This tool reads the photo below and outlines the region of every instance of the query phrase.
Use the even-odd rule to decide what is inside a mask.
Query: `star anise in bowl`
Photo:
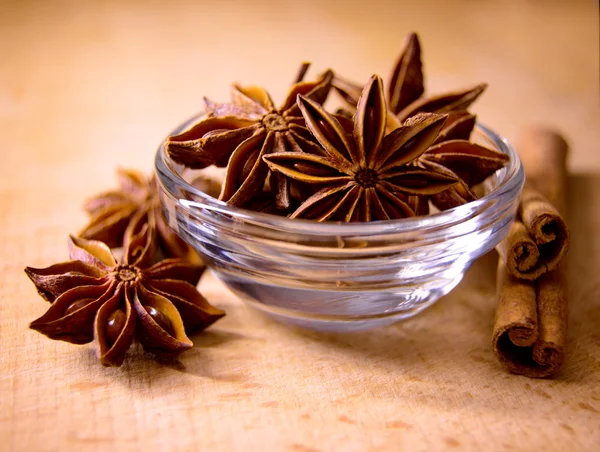
[[[312,149],[312,153],[302,152],[274,153],[263,157],[271,169],[301,182],[318,185],[319,190],[303,202],[289,218],[309,218],[318,220],[359,221],[386,220],[414,216],[409,197],[435,194],[450,188],[459,181],[456,177],[435,169],[423,168],[410,164],[422,155],[436,139],[446,119],[443,115],[432,114],[410,124],[398,128],[386,135],[387,112],[382,81],[378,76],[373,76],[365,87],[358,103],[351,135],[347,135],[340,123],[319,104],[299,95],[298,103],[308,127],[322,147]]]
[[[328,95],[333,74],[328,71],[314,82],[299,81],[292,85],[283,103],[277,108],[269,94],[263,87],[232,85],[232,101],[228,103],[215,103],[205,98],[206,117],[181,133],[169,137],[165,149],[173,160],[189,168],[200,169],[212,165],[227,167],[219,199],[236,206],[246,207],[261,190],[268,179],[270,190],[274,192],[274,202],[277,209],[285,210],[290,207],[289,179],[269,174],[269,169],[262,157],[275,152],[301,152],[316,146],[305,125],[296,103],[297,95],[303,95],[319,103],[323,103]]]

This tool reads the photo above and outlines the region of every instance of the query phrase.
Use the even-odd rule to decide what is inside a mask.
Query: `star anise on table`
[[[298,96],[298,103],[308,127],[321,146],[304,153],[294,152],[274,153],[264,157],[271,170],[279,172],[290,178],[318,186],[318,190],[295,210],[290,218],[306,218],[319,220],[359,221],[384,220],[414,216],[415,212],[409,204],[409,197],[435,194],[449,188],[457,182],[457,178],[434,170],[420,168],[412,164],[435,140],[446,119],[444,115],[431,115],[421,121],[401,127],[386,135],[387,108],[381,79],[374,75],[368,82],[359,98],[352,135],[348,135],[340,123],[319,104],[302,96]]]
[[[151,228],[142,222],[138,212],[131,227],[140,232],[127,235],[124,257],[118,262],[108,246],[102,242],[71,237],[69,243],[69,255],[72,260],[39,269],[28,267],[24,270],[36,287],[39,294],[51,304],[47,312],[29,326],[52,339],[78,344],[88,343],[96,339],[100,362],[106,366],[121,366],[127,352],[135,337],[146,350],[158,355],[175,356],[191,348],[193,344],[186,334],[206,328],[223,316],[224,312],[210,305],[195,288],[204,269],[181,259],[166,259],[151,266],[153,241]]]
[[[132,219],[139,214],[146,223],[155,227],[157,231],[158,245],[157,250],[160,257],[176,257],[185,259],[196,265],[203,265],[202,261],[196,252],[167,225],[162,212],[155,177],[148,179],[140,172],[129,169],[118,169],[117,172],[120,188],[98,194],[85,202],[84,208],[90,216],[90,221],[80,234],[83,239],[102,241],[112,249],[123,245],[125,232]]]
[[[391,75],[387,95],[388,107],[393,114],[388,117],[388,131],[400,125],[406,119],[419,113],[436,113],[440,114],[463,113],[477,98],[486,88],[488,84],[480,84],[464,89],[427,97],[422,96],[425,91],[421,57],[421,47],[416,33],[410,33],[405,45],[397,60]],[[360,85],[345,79],[336,74],[332,83],[333,88],[352,106],[356,106],[361,90]]]
[[[175,161],[191,168],[200,169],[212,164],[227,167],[219,199],[235,206],[244,207],[257,193],[261,192],[267,180],[269,189],[274,193],[275,204],[278,209],[287,209],[290,205],[289,180],[279,175],[271,174],[262,157],[271,153],[310,151],[316,144],[305,126],[304,120],[296,104],[297,95],[301,95],[322,104],[328,95],[333,75],[329,70],[317,80],[310,83],[300,80],[293,84],[283,104],[276,108],[268,92],[261,87],[233,85],[231,103],[215,103],[205,98],[207,117],[179,135],[169,137],[166,146],[167,153]],[[298,78],[302,80],[307,65],[303,64]]]

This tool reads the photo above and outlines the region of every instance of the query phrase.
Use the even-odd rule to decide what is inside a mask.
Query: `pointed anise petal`
[[[385,134],[387,114],[387,109],[384,94],[383,83],[380,77],[373,75],[369,80],[362,93],[357,106],[357,110],[354,119],[354,126],[353,137],[356,144],[356,155],[352,155],[354,163],[364,167],[367,159],[374,155],[380,147]]]
[[[275,110],[274,104],[268,92],[263,88],[259,86],[249,86],[243,87],[234,83],[232,91],[232,99],[235,104],[248,108],[254,111],[258,108],[262,108],[264,114]]]
[[[330,160],[329,158],[305,153],[275,153],[262,157],[272,171],[277,171],[293,179],[308,183],[335,183],[351,180],[350,174],[345,174],[341,172],[336,162]]]
[[[221,103],[215,102],[204,96],[205,110],[208,117],[234,117],[250,121],[258,121],[265,113],[263,108],[255,104],[245,105],[240,105],[232,103]]]
[[[387,184],[378,184],[375,189],[376,196],[372,200],[374,219],[379,220],[397,219],[411,217],[415,216],[415,214],[407,203],[396,194],[388,189],[393,187]]]
[[[41,297],[52,303],[58,297],[67,291],[77,286],[102,285],[105,281],[106,272],[77,260],[60,263],[41,269],[29,267],[25,267],[25,272],[30,279],[34,284]]]
[[[220,164],[223,160],[228,158],[238,145],[253,134],[259,126],[255,121],[232,117],[220,117],[216,118],[206,118],[179,135],[169,137],[165,145],[166,152],[174,161],[194,169],[201,169],[213,164]]]
[[[329,220],[338,221],[343,221],[348,222],[352,216],[358,200],[363,189],[355,183],[351,183],[346,186],[344,190],[338,192],[335,196],[331,197],[329,203],[323,203],[323,207],[327,207],[319,213],[318,221],[325,221]]]
[[[102,270],[108,271],[110,268],[116,266],[117,263],[109,247],[101,242],[93,240],[88,240],[72,236],[71,235],[68,244],[70,258],[74,260],[79,260],[89,265],[97,267]]]
[[[305,127],[300,128],[298,127],[290,127],[289,134],[300,149],[295,150],[291,152],[303,152],[326,157],[327,153],[314,139],[314,138],[310,133]]]
[[[127,351],[130,347],[134,338],[137,318],[132,308],[131,295],[131,290],[120,284],[110,299],[105,302],[99,310],[95,320],[94,326],[95,336],[97,343],[100,362],[105,366],[120,366],[123,362]]]
[[[349,189],[339,205],[339,209],[341,214],[345,213],[345,217],[337,219],[346,222],[357,221],[352,219],[356,218],[355,217],[357,209],[361,200],[365,195],[365,189],[357,184],[353,186]],[[341,216],[338,214],[333,214],[337,217]]]
[[[226,314],[225,312],[213,306],[197,291],[195,287],[185,281],[169,280],[156,280],[151,282],[149,289],[171,301],[180,314],[184,324],[186,332],[190,333],[204,329],[211,325]]]
[[[298,96],[301,95],[322,105],[327,99],[331,87],[331,83],[333,76],[333,72],[328,70],[318,79],[312,82],[300,82],[292,86],[284,102],[279,109],[286,117],[292,117],[300,114],[300,112],[296,101]]]
[[[343,128],[347,135],[352,136],[354,129],[354,114],[346,110],[338,109],[334,115],[333,115]],[[389,114],[388,117],[389,119]]]
[[[432,203],[440,210],[445,210],[459,206],[477,199],[477,197],[464,181],[458,178],[458,177],[455,173],[446,167],[435,162],[424,159],[419,161],[419,166],[453,177],[458,179],[458,183],[447,189],[430,196]]]
[[[419,98],[423,94],[424,90],[421,56],[421,49],[418,37],[415,33],[411,33],[408,37],[406,45],[395,66],[390,81],[388,94],[389,106],[390,109],[395,115],[408,105]]]
[[[303,81],[307,72],[310,67],[311,63],[309,62],[302,62],[299,68],[296,76],[294,80],[294,83],[299,83]]]
[[[259,191],[264,182],[268,169],[261,157],[271,152],[274,144],[274,132],[265,133],[265,131],[259,129],[254,135],[239,145],[230,158],[219,199],[235,206],[241,206]]]
[[[340,95],[347,103],[354,107],[356,107],[359,98],[363,89],[364,88],[360,85],[343,78],[336,74],[333,79],[332,86]]]
[[[473,87],[429,97],[417,99],[405,108],[398,114],[398,118],[403,121],[419,113],[426,112],[444,114],[467,109],[479,96],[486,88],[487,84],[483,83]]]
[[[328,186],[320,190],[303,202],[289,218],[302,218],[313,219],[317,221],[325,221],[330,215],[330,211],[332,206],[337,204],[348,188],[350,186],[354,184],[353,182],[347,182]]]
[[[279,173],[272,173],[270,176],[271,189],[274,190],[275,200],[275,204],[278,209],[284,210],[289,208],[290,206],[289,179]],[[274,145],[272,151],[274,153],[289,151],[290,141],[286,139],[287,133],[284,134],[277,132],[274,135]],[[263,165],[267,164],[263,161]]]
[[[115,190],[104,192],[99,194],[84,201],[83,208],[88,214],[93,215],[97,214],[97,212],[102,211],[113,205],[125,204],[124,205],[133,203],[131,194],[120,191],[116,191]]]
[[[290,152],[304,152],[313,154],[318,155],[326,156],[326,154],[321,146],[317,143],[306,138],[295,130],[291,128],[288,133],[285,134],[285,137],[288,143],[288,147]]]
[[[194,265],[181,259],[166,259],[155,264],[151,267],[143,271],[144,277],[153,280],[160,280],[164,279],[186,281],[195,287],[198,283],[204,271],[204,267]]]
[[[420,157],[424,160],[437,163],[451,170],[469,186],[476,185],[504,166],[508,160],[508,156],[504,153],[487,148],[465,140],[453,140],[443,142],[428,149],[426,153]]]
[[[381,175],[381,183],[385,188],[391,192],[398,192],[410,195],[432,195],[447,189],[456,184],[458,179],[449,175],[426,169],[415,167],[405,167],[401,169]]]
[[[465,111],[458,112],[449,114],[448,118],[433,145],[446,141],[455,140],[459,139],[462,140],[469,140],[472,132],[476,123],[476,116]]]
[[[115,202],[108,204],[102,209],[96,210],[86,227],[80,232],[79,236],[85,239],[101,241],[111,248],[115,248],[121,246],[124,233],[133,215],[140,206],[128,200],[124,202]]]
[[[361,201],[361,216],[360,221],[368,222],[372,220],[372,212],[374,199],[378,196],[376,192],[375,187],[368,187],[365,191],[362,197]]]
[[[313,101],[302,96],[298,96],[298,104],[306,121],[306,125],[325,150],[330,158],[344,167],[351,168],[354,161],[353,156],[355,153],[353,146],[339,122],[320,105]]]
[[[376,170],[384,172],[394,168],[411,162],[423,154],[434,141],[442,128],[446,119],[446,115],[428,114],[422,114],[413,118],[402,127],[393,131],[385,137],[380,153],[377,154],[372,162]]]
[[[30,328],[41,333],[54,340],[60,340],[76,344],[90,343],[94,337],[93,323],[97,311],[113,294],[116,287],[116,283],[106,282],[102,285],[86,286],[75,287],[65,292],[55,300],[46,313],[31,323]]]
[[[157,240],[157,233],[154,218],[150,213],[148,209],[140,209],[131,220],[124,234],[123,244],[124,252],[123,263],[129,265],[137,266],[139,268],[145,268],[151,265],[156,254]]]
[[[175,356],[191,348],[193,344],[186,334],[183,322],[177,308],[165,297],[141,285],[136,288],[132,303],[138,318],[137,333],[137,338],[146,350],[156,354]]]

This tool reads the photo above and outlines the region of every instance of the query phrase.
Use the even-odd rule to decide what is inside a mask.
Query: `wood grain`
[[[345,2],[308,0],[301,2],[253,1],[189,2],[125,1],[87,2],[0,1],[0,135],[2,139],[0,185],[0,451],[203,450],[361,451],[366,450],[535,450],[593,450],[600,441],[600,240],[598,235],[600,182],[597,3],[590,1],[495,1]],[[533,121],[558,126],[571,143],[570,220],[573,242],[570,254],[570,327],[566,367],[557,379],[539,382],[507,374],[492,356],[489,340],[493,317],[495,255],[480,258],[454,292],[413,320],[376,331],[350,335],[319,334],[286,328],[251,311],[209,274],[199,286],[212,303],[227,310],[228,316],[207,332],[192,338],[197,346],[177,363],[161,363],[136,348],[121,369],[104,369],[97,364],[92,347],[55,343],[28,329],[28,323],[46,309],[22,270],[25,265],[44,266],[66,258],[66,236],[82,227],[86,219],[80,209],[82,199],[115,184],[114,169],[117,165],[151,171],[155,146],[177,123],[201,108],[201,97],[227,98],[229,81],[265,84],[280,101],[301,60],[314,61],[313,74],[329,66],[357,80],[365,80],[375,71],[386,77],[407,31],[419,30],[423,41],[427,88],[430,92],[485,81],[491,86],[475,107],[482,121],[512,139],[523,124]]]

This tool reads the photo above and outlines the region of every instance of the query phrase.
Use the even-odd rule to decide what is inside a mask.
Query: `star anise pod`
[[[431,195],[431,201],[439,210],[446,210],[476,200],[478,196],[471,190],[475,185],[479,184],[505,165],[508,160],[508,156],[501,152],[471,142],[466,139],[454,139],[463,136],[469,137],[474,121],[469,113],[450,115],[454,121],[451,126],[443,128],[436,142],[415,160],[414,164],[419,167],[436,171],[458,179],[458,183],[441,192]],[[420,113],[406,120],[404,124],[409,126],[414,123],[420,123],[430,117],[432,113]],[[421,198],[419,206],[423,214],[427,213],[425,198]]]
[[[487,84],[481,84],[461,90],[440,94],[429,97],[422,97],[424,90],[424,78],[422,70],[421,49],[417,33],[410,33],[393,70],[388,87],[387,98],[389,110],[395,114],[388,117],[388,130],[393,130],[409,117],[417,114],[426,112],[442,114],[461,112],[468,108],[486,88]],[[342,78],[336,74],[332,86],[351,106],[356,106],[361,90],[360,85]]]
[[[300,205],[290,218],[307,218],[319,220],[360,221],[383,220],[406,217],[416,215],[407,202],[409,196],[431,195],[447,189],[458,181],[455,177],[410,165],[417,158],[433,143],[447,118],[441,115],[432,115],[420,122],[398,128],[385,136],[387,110],[381,78],[374,75],[366,85],[359,99],[354,121],[353,134],[349,136],[339,122],[320,105],[312,100],[299,96],[298,103],[308,127],[322,147],[315,153],[275,153],[264,157],[270,168],[296,180],[319,185],[319,190]]]
[[[210,305],[195,288],[203,269],[181,259],[167,259],[150,266],[152,238],[147,224],[141,224],[139,233],[128,237],[123,258],[118,262],[107,245],[102,242],[71,237],[69,244],[69,255],[72,260],[40,269],[28,267],[24,270],[36,287],[40,295],[52,304],[44,315],[31,323],[30,327],[52,339],[78,344],[90,343],[95,337],[101,363],[106,366],[120,366],[124,360],[126,351],[136,338],[146,350],[159,355],[175,356],[194,346],[185,333],[206,328],[224,315],[222,311]]]
[[[227,166],[224,182],[219,199],[233,205],[242,207],[261,191],[270,170],[261,157],[274,152],[302,152],[316,146],[296,105],[296,97],[300,94],[321,104],[325,101],[329,92],[333,73],[329,70],[315,82],[299,81],[292,86],[283,104],[276,108],[269,94],[263,88],[255,86],[244,87],[237,85],[232,86],[232,103],[215,103],[205,98],[208,117],[181,134],[169,137],[165,149],[173,160],[191,168],[203,168],[209,165]],[[269,185],[274,192],[276,207],[286,210],[290,205],[288,180],[278,175],[272,175]],[[298,79],[304,77],[303,64]]]
[[[125,232],[132,219],[140,213],[147,224],[155,225],[157,232],[159,257],[177,257],[185,259],[196,265],[203,265],[202,261],[196,252],[167,225],[162,213],[158,191],[155,178],[148,179],[140,172],[128,169],[118,169],[117,173],[120,186],[119,190],[113,190],[101,193],[90,199],[84,204],[84,208],[91,217],[88,225],[81,231],[80,236],[85,239],[101,241],[113,248],[122,246]]]

